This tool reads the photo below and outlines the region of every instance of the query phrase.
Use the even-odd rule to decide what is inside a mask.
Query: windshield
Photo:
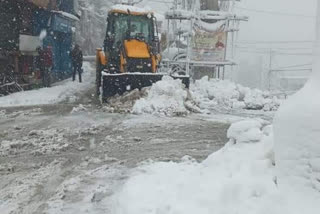
[[[115,39],[116,37],[115,44],[116,44],[122,41],[128,36],[131,38],[135,38],[138,37],[143,39],[147,42],[151,42],[152,36],[152,19],[151,19],[146,16],[131,16],[123,15],[116,18],[115,17],[114,26],[114,33]]]

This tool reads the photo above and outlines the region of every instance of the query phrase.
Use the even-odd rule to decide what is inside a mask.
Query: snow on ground
[[[185,90],[184,86],[180,80],[175,80],[169,76],[165,76],[162,80],[152,85],[148,93],[147,97],[137,100],[133,108],[132,112],[136,114],[148,113],[149,114],[157,114],[169,116],[178,115],[184,115],[188,113],[188,111],[185,106],[185,102],[187,101],[188,94],[187,90]]]
[[[287,102],[283,104],[277,113],[275,119],[275,135],[278,166],[279,179],[279,183],[285,185],[290,189],[294,183],[296,188],[319,192],[320,190],[320,143],[319,145],[320,130],[319,125],[320,113],[319,109],[320,103],[319,99],[315,99],[311,96],[314,94],[318,94],[320,90],[318,83],[319,82],[314,80],[307,83],[303,89],[291,97]]]
[[[89,63],[84,63],[83,83],[79,83],[78,81],[73,82],[69,79],[56,83],[52,87],[48,88],[43,88],[35,90],[25,91],[17,93],[12,94],[4,97],[0,97],[0,107],[6,107],[27,106],[53,104],[58,103],[64,101],[74,102],[77,98],[75,94],[87,91],[92,85],[94,80],[93,69]]]
[[[304,213],[313,214],[318,213],[320,199],[312,195],[303,195],[299,192],[289,192],[277,186],[277,181],[275,174],[272,126],[260,119],[241,121],[233,124],[228,131],[229,142],[223,149],[211,155],[203,162],[199,163],[187,156],[180,163],[174,162],[148,162],[133,170],[128,180],[118,192],[113,196],[111,209],[113,214],[136,214],[154,213],[161,214],[206,214],[210,213],[227,214],[281,214],[285,213],[298,214]]]
[[[126,168],[120,166],[110,167],[113,161],[107,160],[107,156],[105,162],[110,162],[109,165],[104,165],[93,170],[84,170],[88,161],[84,161],[77,167],[80,172],[79,175],[68,179],[58,186],[55,194],[48,200],[48,210],[46,213],[50,214],[65,213],[92,213],[96,214],[109,213],[109,205],[107,200],[108,196],[113,194],[113,189],[121,184],[121,180],[125,175]],[[81,199],[80,201],[74,200],[74,195]]]
[[[32,211],[30,211],[31,207],[21,207],[22,204],[26,204],[30,203],[30,195],[36,195],[40,188],[39,181],[45,182],[49,186],[51,181],[53,172],[57,174],[60,172],[61,165],[60,161],[57,160],[44,167],[35,166],[36,170],[30,170],[30,174],[25,174],[12,179],[11,181],[14,185],[6,185],[0,192],[0,207],[1,213],[35,213]],[[37,202],[40,204],[42,199],[37,198]]]
[[[320,72],[320,1],[318,1],[317,32],[317,42],[315,42],[313,67],[313,71],[310,79],[302,89],[294,95],[289,98],[280,108],[275,117],[274,123],[275,141],[275,146],[277,165],[277,169],[279,180],[279,184],[290,190],[293,189],[300,192],[304,195],[313,194],[317,195],[319,205],[320,191],[320,143],[319,145],[320,131],[319,123],[320,117],[320,101],[317,97],[320,91],[319,83],[320,79],[319,70]]]
[[[248,109],[270,111],[276,110],[280,106],[280,101],[276,97],[272,97],[269,92],[264,92],[260,90],[256,89],[251,89],[227,80],[208,79],[208,77],[205,77],[200,80],[198,80],[192,85],[190,90],[193,98],[199,105],[201,109]]]

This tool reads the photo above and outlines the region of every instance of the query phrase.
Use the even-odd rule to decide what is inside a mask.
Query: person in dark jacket
[[[43,84],[44,87],[50,87],[51,83],[50,76],[50,71],[52,67],[53,63],[52,55],[52,51],[51,47],[47,47],[45,50],[40,47],[37,48],[38,54],[38,60],[37,65],[38,63],[38,68],[40,71]]]
[[[82,70],[83,59],[83,55],[79,45],[76,44],[74,48],[71,52],[72,63],[73,67],[73,81],[75,81],[76,75],[77,72],[79,76],[79,82],[82,82],[81,72]]]

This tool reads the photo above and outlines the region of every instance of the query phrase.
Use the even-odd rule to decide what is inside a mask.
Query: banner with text
[[[201,30],[197,30],[193,36],[192,41],[192,48],[191,59],[196,61],[200,61],[219,62],[225,61],[226,46],[227,38],[227,33],[225,32],[206,32]]]

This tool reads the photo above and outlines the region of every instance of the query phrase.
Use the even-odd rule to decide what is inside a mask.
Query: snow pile
[[[5,118],[6,116],[6,110],[0,110],[0,118]]]
[[[232,124],[227,133],[227,137],[229,138],[232,143],[248,143],[257,142],[261,141],[261,140],[263,136],[263,132],[261,129],[263,125],[263,121],[255,120],[249,120],[247,121],[242,121]],[[271,133],[267,132],[265,134],[269,134]]]
[[[277,171],[279,187],[289,190],[299,192],[303,195],[314,195],[317,201],[314,201],[317,206],[312,208],[319,211],[320,191],[320,146],[319,142],[320,134],[320,129],[319,125],[320,117],[320,101],[317,96],[320,91],[319,81],[320,81],[320,20],[320,0],[318,0],[317,9],[317,19],[316,42],[314,42],[314,52],[312,74],[309,80],[301,90],[287,100],[281,107],[277,113],[275,119],[275,147],[277,166]],[[305,211],[303,213],[309,213]]]
[[[280,102],[276,97],[272,97],[268,92],[264,92],[257,89],[251,89],[227,80],[219,80],[215,79],[209,80],[207,76],[191,85],[189,91],[185,89],[185,87],[180,80],[175,80],[169,76],[165,76],[162,81],[155,83],[151,88],[147,88],[144,92],[139,94],[142,97],[136,96],[137,92],[133,93],[129,97],[135,97],[130,101],[136,101],[132,109],[132,113],[137,114],[155,114],[169,116],[184,115],[191,111],[192,112],[202,113],[214,110],[219,110],[223,111],[235,109],[274,111],[278,109]],[[128,99],[116,98],[122,103],[127,103],[122,101]],[[126,104],[125,106],[131,106]],[[123,96],[128,97],[128,95]]]
[[[155,114],[169,116],[180,115],[184,115],[188,113],[188,111],[185,106],[185,102],[187,101],[188,93],[181,81],[182,80],[175,80],[168,76],[164,76],[162,80],[152,85],[149,91],[147,97],[137,100],[134,106],[133,105],[132,113],[137,114],[141,114],[145,113],[150,114]]]
[[[252,89],[248,88],[227,80],[221,80],[213,79],[209,80],[208,77],[205,77],[200,80],[198,80],[192,85],[190,90],[193,98],[199,105],[201,109],[205,109],[209,110],[216,109],[239,109],[258,110],[271,111],[275,110],[279,107],[280,103],[276,97],[272,97],[268,92],[264,92],[257,89]]]
[[[75,94],[79,93],[80,94],[90,88],[94,80],[94,72],[92,72],[93,68],[91,67],[89,63],[84,63],[84,71],[83,77],[84,81],[83,83],[73,82],[70,79],[57,83],[53,86],[49,88],[42,88],[37,90],[25,91],[12,94],[4,97],[0,97],[0,107],[26,106],[38,105],[53,104],[65,101],[71,101],[71,102],[75,101]]]
[[[277,165],[277,172],[279,179],[279,186],[289,189],[293,188],[297,191],[314,193],[320,197],[320,146],[319,142],[320,136],[320,129],[319,125],[320,117],[320,100],[313,95],[319,94],[320,90],[319,82],[320,78],[319,74],[320,66],[319,62],[320,54],[319,54],[316,63],[318,66],[313,74],[312,79],[306,84],[304,88],[294,95],[289,98],[281,107],[277,113],[275,119],[275,146]]]
[[[88,109],[82,104],[77,105],[79,106],[73,107],[73,108],[71,112],[71,114],[73,114],[81,112],[86,112]]]
[[[275,174],[272,127],[262,120],[249,120],[238,122],[232,125],[228,132],[230,140],[223,149],[211,155],[200,164],[189,157],[183,158],[181,163],[167,162],[146,163],[131,172],[131,176],[121,189],[112,198],[112,213],[117,214],[144,214],[148,213],[169,214],[205,214],[209,213],[228,214],[299,214],[303,213],[318,214],[320,198],[310,194],[305,194],[278,188]]]
[[[268,195],[277,191],[273,171],[272,140],[272,133],[263,133],[264,128],[262,122],[258,121],[244,121],[233,125],[228,132],[232,138],[228,144],[221,150],[213,154],[201,163],[185,158],[183,162],[179,163],[171,162],[162,162],[146,164],[133,171],[131,177],[117,194],[113,197],[113,214],[127,214],[125,213],[136,214],[156,213],[163,214],[196,214],[212,213],[245,214],[250,213],[255,214],[262,213],[261,205]],[[260,132],[260,142],[256,144],[256,136],[251,137],[254,141],[250,143],[242,143],[243,136],[246,133],[256,132],[257,128]]]

